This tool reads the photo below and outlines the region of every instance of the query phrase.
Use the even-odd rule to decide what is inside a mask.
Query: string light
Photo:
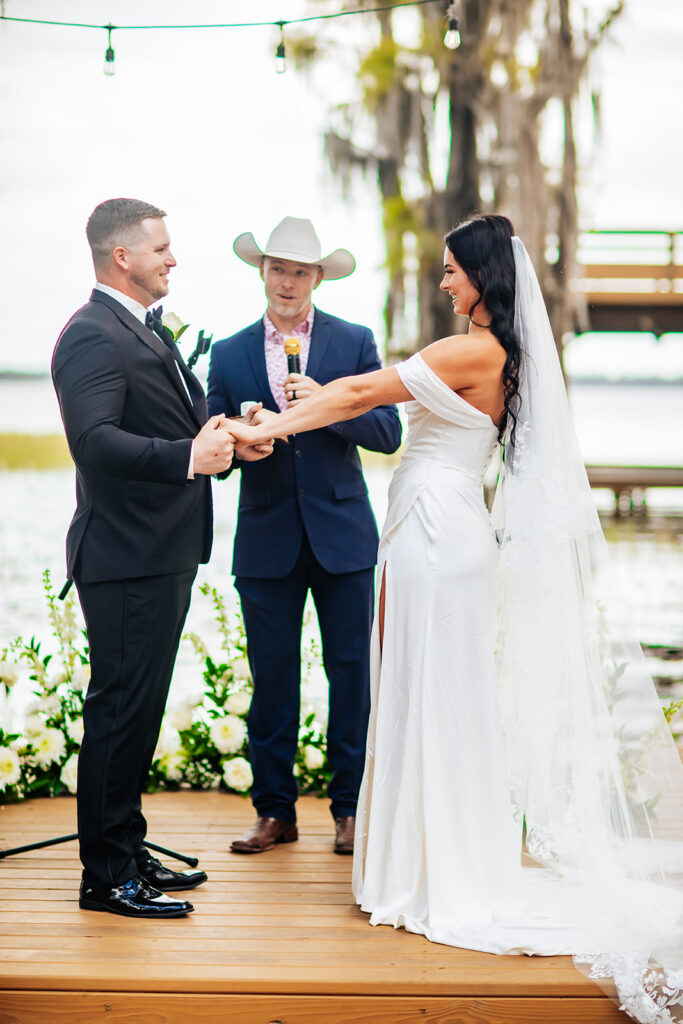
[[[444,44],[448,49],[455,50],[461,46],[461,36],[456,15],[456,3],[454,2],[449,5],[447,12],[448,27],[444,37]]]
[[[275,63],[275,69],[277,74],[281,74],[285,73],[286,69],[285,38],[284,35],[284,22],[279,22],[278,24],[280,28],[280,39],[276,50]]]
[[[105,54],[105,58],[103,71],[106,76],[113,76],[115,72],[115,53],[111,43],[111,34],[114,27],[111,23],[106,27],[108,34],[108,39],[107,48]]]
[[[4,21],[77,28],[89,28],[107,31],[107,47],[105,53],[104,72],[108,77],[115,74],[115,52],[111,44],[113,31],[203,29],[231,29],[257,27],[276,27],[280,29],[280,39],[275,53],[276,73],[283,74],[286,69],[286,60],[284,30],[285,26],[330,20],[335,18],[392,11],[399,8],[424,6],[442,0],[398,0],[400,1],[369,8],[358,8],[288,20],[221,23],[165,24],[145,25],[98,25],[93,23],[71,22],[53,20],[18,17],[0,14],[0,21]],[[462,44],[456,13],[456,2],[451,2],[447,10],[448,27],[444,37],[444,45],[453,51]]]

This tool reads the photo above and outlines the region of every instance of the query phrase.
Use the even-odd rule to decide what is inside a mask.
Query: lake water
[[[582,450],[587,462],[622,464],[683,465],[683,383],[662,383],[654,385],[616,383],[575,383],[570,388],[570,400]],[[9,432],[36,434],[61,433],[62,429],[57,400],[49,378],[11,381],[0,379],[0,434]]]
[[[44,637],[49,633],[40,575],[49,568],[57,589],[64,578],[64,538],[75,504],[73,472],[69,470],[0,472],[0,649],[17,635]],[[605,521],[622,593],[632,609],[638,637],[643,643],[683,647],[683,490],[650,491],[651,515],[643,521]],[[572,404],[584,455],[591,462],[679,465],[683,463],[683,387],[679,385],[628,385],[583,385],[572,388]],[[62,429],[50,381],[0,382],[0,431],[36,434],[58,432]],[[237,505],[238,473],[214,486],[216,533],[212,563],[200,568],[198,580],[211,583],[234,601],[230,564]],[[380,526],[386,511],[386,494],[393,467],[391,460],[371,459],[366,470],[372,503]],[[174,681],[172,698],[201,686],[201,671],[188,644],[182,644]],[[204,636],[211,647],[216,635],[209,601],[195,593],[186,627]],[[673,691],[678,693],[682,664],[657,661],[650,666],[661,681],[668,677],[677,681]],[[317,704],[323,700],[325,684],[321,672],[313,675],[308,699]],[[611,509],[611,495],[594,491],[599,507]]]

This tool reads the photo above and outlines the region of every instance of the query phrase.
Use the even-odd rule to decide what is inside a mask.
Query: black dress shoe
[[[193,889],[207,880],[207,875],[203,870],[195,871],[190,870],[177,872],[165,866],[156,858],[147,854],[137,859],[138,870],[145,882],[157,889],[163,891],[179,891]]]
[[[160,919],[181,917],[193,912],[194,908],[188,901],[172,899],[146,883],[144,879],[138,876],[119,886],[106,891],[97,891],[82,880],[80,889],[79,904],[81,909],[108,912],[128,917]]]

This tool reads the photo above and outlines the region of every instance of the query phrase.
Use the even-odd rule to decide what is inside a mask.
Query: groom
[[[396,406],[382,406],[351,421],[293,437],[263,462],[237,460],[242,474],[233,567],[245,622],[254,692],[248,720],[250,757],[254,778],[252,797],[258,817],[251,831],[231,844],[233,853],[256,854],[297,839],[296,814],[297,785],[293,770],[299,732],[302,618],[307,594],[312,592],[320,625],[324,664],[329,683],[328,759],[332,772],[329,793],[335,825],[335,853],[348,854],[353,851],[356,805],[364,764],[369,698],[369,648],[378,535],[356,446],[392,454],[400,444],[401,428]],[[251,400],[274,413],[316,392],[323,384],[338,377],[378,370],[381,366],[371,330],[323,313],[312,305],[312,293],[322,280],[338,280],[354,272],[355,259],[341,248],[324,258],[311,221],[287,217],[274,229],[263,251],[248,232],[234,241],[235,254],[260,271],[268,302],[266,313],[245,330],[213,345],[209,379],[209,411],[234,416]],[[300,346],[300,372],[288,373],[285,340]]]
[[[52,371],[69,447],[76,466],[78,504],[67,537],[68,576],[75,581],[86,622],[92,673],[84,709],[84,735],[78,766],[78,826],[83,873],[79,907],[131,917],[162,919],[183,916],[194,910],[191,903],[162,893],[193,888],[207,879],[203,871],[180,873],[166,868],[143,847],[147,826],[141,810],[141,796],[157,740],[177,650],[198,563],[208,561],[212,540],[212,510],[209,475],[230,469],[234,439],[222,428],[222,416],[209,419],[202,387],[187,367],[171,337],[146,307],[167,295],[169,274],[175,263],[162,210],[136,199],[113,199],[97,206],[86,228],[97,280],[89,301],[75,313],[59,337],[53,356]]]

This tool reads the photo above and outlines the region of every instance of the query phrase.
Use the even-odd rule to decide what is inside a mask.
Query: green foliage
[[[286,50],[287,60],[293,62],[297,70],[305,71],[309,70],[321,55],[321,47],[318,39],[312,35],[288,35],[286,41]]]
[[[383,37],[379,44],[367,53],[359,65],[358,74],[363,90],[363,101],[371,111],[375,111],[383,100],[387,97],[395,86],[400,77],[400,70],[396,62],[400,51],[398,44],[391,38]]]
[[[663,711],[666,721],[670,726],[673,719],[683,706],[683,700],[673,700],[663,707]]]

